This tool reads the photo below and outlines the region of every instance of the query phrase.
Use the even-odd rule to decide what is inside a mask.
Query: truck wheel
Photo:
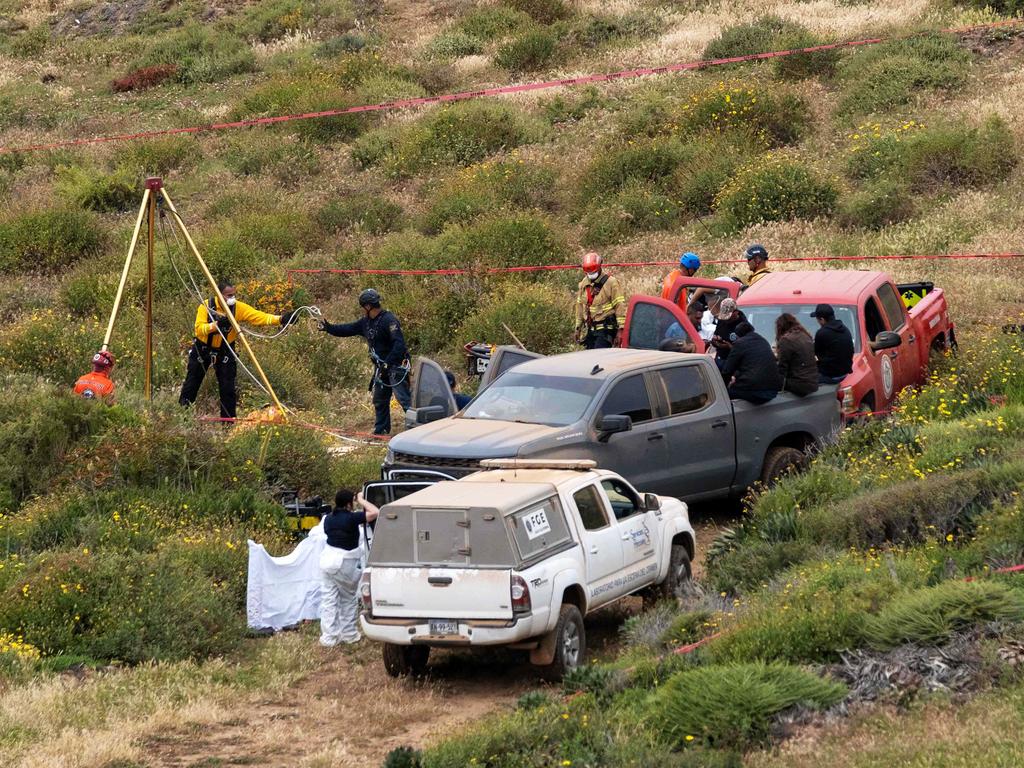
[[[769,449],[765,457],[761,478],[761,483],[767,487],[773,486],[778,479],[784,476],[798,471],[806,465],[806,455],[801,451],[792,447],[782,446],[778,446]]]
[[[669,600],[675,600],[684,596],[690,584],[692,576],[692,568],[690,558],[685,546],[675,543],[671,548],[668,573],[665,578],[657,587],[661,598]]]
[[[409,675],[420,675],[425,671],[430,651],[429,646],[407,646],[388,643],[384,643],[383,648],[383,661],[387,674],[392,677],[397,677]]]
[[[571,604],[562,604],[558,621],[553,632],[555,640],[554,660],[542,669],[544,677],[550,680],[557,681],[582,664],[586,648],[585,630],[582,615],[577,607]]]

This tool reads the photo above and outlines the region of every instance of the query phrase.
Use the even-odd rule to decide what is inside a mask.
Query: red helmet
[[[112,368],[115,363],[115,358],[112,353],[106,350],[101,350],[93,356],[92,361],[93,367],[99,370],[107,370]]]
[[[602,266],[602,258],[597,252],[589,252],[582,258],[582,268],[584,272],[592,272],[599,271]]]

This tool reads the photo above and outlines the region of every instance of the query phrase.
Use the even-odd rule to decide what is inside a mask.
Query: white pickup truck
[[[382,507],[360,589],[363,629],[368,638],[384,642],[383,654],[386,671],[393,676],[423,671],[432,647],[505,646],[529,651],[531,662],[544,668],[545,674],[555,680],[582,663],[586,648],[584,615],[640,590],[676,597],[690,579],[695,540],[686,505],[675,498],[639,493],[617,473],[596,469],[595,461],[495,459],[482,461],[483,470],[454,481],[441,481]]]

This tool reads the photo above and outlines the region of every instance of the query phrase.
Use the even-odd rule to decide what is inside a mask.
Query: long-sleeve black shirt
[[[839,319],[833,319],[818,329],[814,341],[814,349],[818,363],[818,368],[821,374],[830,377],[844,376],[852,372],[852,362],[854,351],[854,346],[851,333]]]
[[[325,322],[325,332],[340,337],[363,336],[366,340],[371,351],[388,366],[398,366],[406,359],[408,352],[399,321],[391,312],[384,310],[374,318],[364,317],[350,323],[333,324]]]
[[[768,341],[752,330],[736,341],[722,369],[722,376],[727,384],[735,376],[735,388],[749,390],[769,390],[780,391],[783,383],[775,356]]]

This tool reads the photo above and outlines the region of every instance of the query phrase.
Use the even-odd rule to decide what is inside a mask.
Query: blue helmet
[[[679,263],[681,268],[697,270],[701,265],[699,257],[694,252],[685,252],[680,258]]]

